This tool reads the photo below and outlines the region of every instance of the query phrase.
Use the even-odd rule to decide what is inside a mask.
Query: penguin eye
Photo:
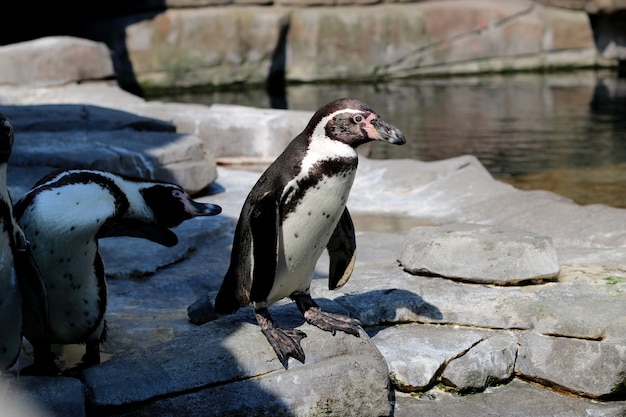
[[[183,196],[183,192],[179,190],[174,189],[172,192],[172,195],[175,197],[179,198]]]
[[[353,119],[355,123],[361,123],[363,121],[363,117],[360,115],[355,115]]]

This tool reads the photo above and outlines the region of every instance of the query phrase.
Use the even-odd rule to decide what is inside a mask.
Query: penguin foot
[[[82,356],[81,361],[81,366],[84,368],[90,367],[99,364],[101,360],[100,355],[100,342],[91,340],[86,342],[86,353]]]
[[[309,295],[301,294],[291,296],[304,316],[305,320],[309,323],[323,330],[328,331],[335,335],[337,330],[359,337],[359,331],[361,327],[359,321],[348,316],[340,314],[325,312],[316,304]]]
[[[100,363],[100,348],[99,350],[100,343],[97,341],[90,340],[85,343],[86,347],[86,353],[82,357],[80,362],[74,366],[63,371],[62,375],[67,377],[80,378],[84,370]]]
[[[292,357],[304,364],[305,362],[305,355],[300,343],[301,339],[306,338],[306,333],[296,329],[286,329],[278,328],[271,317],[267,308],[260,308],[255,311],[255,315],[263,333],[270,344],[273,348],[278,358],[286,370],[288,367],[288,358]]]
[[[45,362],[36,362],[31,365],[27,366],[19,371],[19,375],[26,376],[58,376],[61,372],[59,368],[54,361],[47,361]]]
[[[58,364],[58,357],[50,350],[49,345],[35,343],[33,346],[34,351],[33,354],[33,363],[19,370],[19,375],[28,376],[57,376],[60,374],[61,370]]]

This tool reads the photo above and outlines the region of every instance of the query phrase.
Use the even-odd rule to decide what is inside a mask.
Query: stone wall
[[[626,2],[619,0],[408,0],[140,0],[129,2],[114,2],[111,10],[103,8],[79,16],[67,29],[77,35],[105,43],[112,52],[115,71],[121,86],[128,90],[231,86],[235,84],[249,84],[338,81],[527,70],[544,70],[618,65],[626,59]],[[68,21],[62,1],[48,21]]]

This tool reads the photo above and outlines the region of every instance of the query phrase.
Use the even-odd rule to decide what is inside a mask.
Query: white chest
[[[352,169],[339,175],[321,178],[319,182],[302,194],[296,204],[295,209],[286,216],[279,231],[279,247],[278,262],[274,286],[268,298],[270,304],[278,300],[289,296],[295,292],[307,292],[310,286],[317,261],[324,250],[334,230],[344,211],[356,170]]]

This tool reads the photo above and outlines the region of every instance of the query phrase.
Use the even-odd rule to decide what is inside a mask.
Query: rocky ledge
[[[302,344],[307,357],[306,365],[293,360],[285,370],[262,335],[249,308],[196,326],[188,319],[210,303],[221,282],[229,260],[234,225],[244,199],[260,172],[217,165],[214,161],[246,152],[245,158],[271,159],[305,124],[311,113],[217,105],[209,106],[146,102],[104,82],[50,88],[0,87],[0,110],[14,119],[16,142],[9,169],[9,187],[15,199],[52,168],[85,166],[176,180],[224,210],[221,216],[190,220],[177,228],[181,243],[170,249],[139,239],[111,238],[100,241],[109,283],[109,338],[103,347],[106,361],[83,372],[79,378],[5,376],[0,400],[7,409],[52,416],[243,415],[441,416],[560,415],[620,416],[626,412],[626,321],[626,210],[600,205],[581,206],[547,191],[522,191],[495,180],[472,155],[428,163],[409,160],[376,161],[363,157],[348,204],[357,228],[358,261],[351,279],[340,291],[327,290],[327,258],[320,260],[311,293],[326,310],[348,312],[364,324],[360,337],[322,332],[304,323],[292,302],[275,306],[274,317],[282,324],[295,326],[308,333]],[[80,346],[58,352],[69,367]],[[29,363],[25,355],[16,368]]]

